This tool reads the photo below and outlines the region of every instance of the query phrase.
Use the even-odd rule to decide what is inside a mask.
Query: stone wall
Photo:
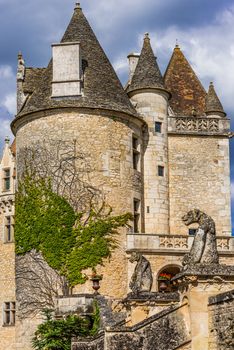
[[[13,227],[14,207],[14,181],[13,177],[14,173],[14,158],[10,149],[9,142],[6,142],[4,149],[3,156],[0,162],[0,340],[1,338],[0,346],[0,350],[10,349],[14,349],[15,343],[15,328],[14,324],[5,324],[4,319],[4,303],[9,302],[15,302],[15,256],[13,239],[14,239]],[[10,169],[10,191],[4,191],[3,184],[3,174],[2,169]],[[6,217],[11,217],[11,240],[8,242],[8,234],[6,228]]]
[[[234,290],[228,292],[220,294],[216,296],[209,298],[209,325],[210,331],[209,350],[232,350],[234,347]]]
[[[119,328],[114,327],[106,332],[106,349],[116,350],[123,349],[134,350],[137,348],[143,350],[167,350],[182,349],[189,340],[189,328],[190,330],[189,319],[185,316],[188,314],[187,305],[185,304],[180,307],[172,307],[165,310],[132,327],[124,328]]]
[[[217,235],[230,235],[231,231],[230,198],[230,180],[229,157],[229,141],[228,137],[212,136],[178,135],[169,135],[169,186],[170,208],[170,228],[171,234],[188,234],[188,229],[181,220],[182,215],[186,214],[191,209],[197,208],[211,216],[215,220]]]

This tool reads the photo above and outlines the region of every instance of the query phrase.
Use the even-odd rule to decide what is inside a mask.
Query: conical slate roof
[[[84,95],[77,98],[67,98],[57,99],[51,98],[52,68],[53,61],[51,61],[43,73],[38,83],[35,82],[35,89],[21,111],[18,115],[19,116],[32,112],[46,109],[68,107],[79,107],[105,109],[109,110],[122,112],[133,115],[137,115],[136,111],[132,105],[117,76],[114,70],[97,39],[82,11],[78,3],[76,5],[73,16],[63,37],[61,42],[80,42],[82,59],[86,63],[84,87]]]
[[[145,36],[143,45],[139,59],[134,73],[130,84],[127,89],[127,92],[129,92],[140,89],[155,88],[165,89],[164,87],[163,80],[162,76],[152,49],[148,32]]]
[[[222,116],[225,116],[226,114],[224,111],[223,107],[216,93],[214,86],[212,82],[210,82],[208,93],[206,97],[206,113],[209,114],[215,114],[217,113]]]
[[[170,105],[173,111],[177,115],[194,115],[195,110],[197,115],[204,115],[205,111],[205,102],[206,92],[201,83],[197,77],[191,66],[180,49],[178,45],[176,45],[169,63],[164,76],[164,83],[166,88],[171,92],[172,96],[170,101]]]

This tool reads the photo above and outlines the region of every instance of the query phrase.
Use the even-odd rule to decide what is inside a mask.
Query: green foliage
[[[66,275],[65,269],[67,256],[73,247],[76,241],[75,233],[73,229],[77,216],[72,208],[66,200],[53,192],[50,182],[43,179],[38,179],[34,182],[31,177],[27,176],[19,186],[16,196],[16,221],[15,230],[16,254],[24,254],[34,249],[41,252],[48,264],[53,268],[59,271],[62,275]]]
[[[127,225],[128,221],[132,219],[132,215],[128,213],[123,215],[115,216],[111,216],[111,209],[107,213],[105,206],[97,212],[90,208],[90,214],[88,219],[84,220],[84,214],[75,212],[66,199],[54,193],[50,181],[45,179],[39,178],[35,181],[32,176],[26,175],[19,185],[18,191],[16,195],[16,219],[15,232],[16,254],[25,254],[33,249],[41,253],[49,266],[56,270],[62,275],[66,277],[70,287],[79,284],[84,283],[87,278],[83,271],[89,268],[95,269],[98,264],[103,264],[104,259],[110,257],[112,251],[117,245],[116,236],[119,228]]]
[[[46,318],[45,322],[39,325],[32,340],[32,345],[34,349],[39,350],[71,350],[71,341],[72,337],[85,336],[89,336],[92,329],[90,331],[90,322],[84,319],[74,315],[69,315],[66,319],[54,320],[52,317],[51,312],[47,311],[43,313],[45,314]]]
[[[130,213],[118,216],[111,216],[108,213],[106,217],[99,216],[99,214],[92,211],[89,219],[86,225],[83,225],[81,219],[74,230],[77,238],[74,248],[67,257],[68,274],[68,278],[72,286],[77,284],[84,283],[87,277],[83,273],[82,271],[88,268],[94,269],[99,264],[103,264],[103,259],[111,256],[112,250],[116,248],[117,244],[115,237],[118,232],[118,228],[125,226],[132,217]]]
[[[97,334],[100,327],[100,311],[96,300],[94,300],[93,304],[95,311],[94,315],[92,316],[92,320],[93,322],[92,327],[90,331],[90,335],[93,336]]]

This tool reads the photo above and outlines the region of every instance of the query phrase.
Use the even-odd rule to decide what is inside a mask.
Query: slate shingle
[[[209,86],[208,94],[207,94],[205,102],[206,102],[206,112],[207,114],[217,112],[222,116],[226,116],[226,113],[225,113],[222,105],[216,93],[213,83],[211,82]]]
[[[150,43],[150,39],[148,34],[146,34],[144,40],[144,41],[139,60],[134,73],[130,84],[127,89],[127,92],[129,92],[140,89],[155,88],[165,89],[164,86],[162,75],[159,68]]]
[[[18,115],[18,117],[32,112],[54,108],[75,107],[96,108],[122,112],[136,116],[137,114],[121,84],[113,68],[98,41],[80,7],[76,6],[74,13],[61,42],[80,42],[82,59],[87,62],[85,71],[84,90],[84,96],[73,98],[69,98],[57,99],[51,98],[52,66],[52,59],[48,66],[41,75],[40,79],[32,77],[32,81],[27,83],[28,86],[33,86],[34,90],[31,96],[28,100],[23,108]],[[33,70],[27,72],[33,75]]]

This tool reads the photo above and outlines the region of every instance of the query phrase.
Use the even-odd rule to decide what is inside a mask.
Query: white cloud
[[[11,66],[7,65],[3,65],[1,66],[0,67],[0,79],[9,79],[14,77],[14,74],[12,69]]]
[[[15,93],[11,93],[7,95],[3,98],[2,104],[7,110],[10,114],[16,114],[16,95]]]
[[[185,55],[192,65],[199,78],[200,78],[207,89],[209,81],[214,81],[216,90],[223,104],[226,109],[233,109],[233,100],[234,82],[233,78],[234,66],[234,46],[233,42],[234,32],[234,6],[223,11],[213,23],[197,28],[191,28],[186,30],[182,30],[177,26],[170,27],[164,32],[151,34],[151,40],[154,47],[159,57],[170,56],[172,48],[174,47],[177,39],[179,40],[179,44]]]
[[[5,139],[5,137],[11,137],[12,135],[10,128],[10,121],[7,119],[2,119],[1,117],[0,122],[0,139],[1,141]]]

